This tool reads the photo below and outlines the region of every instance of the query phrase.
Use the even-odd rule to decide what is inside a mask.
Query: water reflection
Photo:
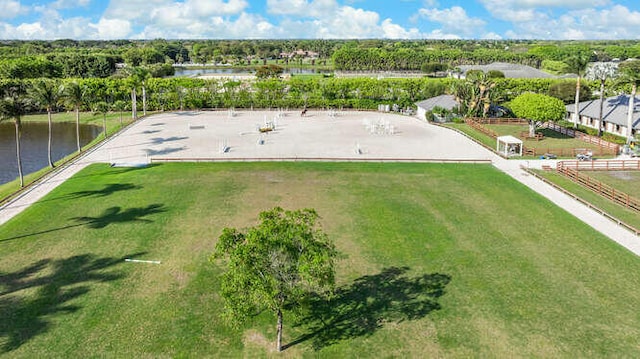
[[[48,127],[47,123],[24,123],[21,138],[21,156],[24,174],[32,173],[47,166],[47,149]],[[9,182],[18,177],[15,144],[15,130],[13,122],[0,123],[0,185]],[[76,132],[75,123],[54,123],[52,131],[52,158],[56,161],[76,151]],[[84,146],[94,139],[101,131],[101,127],[90,125],[80,125],[80,143]]]

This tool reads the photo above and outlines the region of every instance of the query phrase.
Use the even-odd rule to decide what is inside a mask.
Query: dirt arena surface
[[[414,117],[388,113],[349,111],[342,112],[310,111],[302,118],[300,112],[286,111],[247,111],[236,111],[233,115],[228,111],[210,111],[167,113],[152,115],[141,120],[107,143],[90,157],[91,162],[128,163],[141,163],[156,159],[174,159],[178,160],[199,159],[234,160],[245,159],[375,159],[440,160],[489,160],[493,158],[491,153],[458,133],[429,124]],[[273,131],[261,134],[259,129],[270,125],[274,127]]]

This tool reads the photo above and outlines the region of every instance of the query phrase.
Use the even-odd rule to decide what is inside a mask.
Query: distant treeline
[[[140,66],[153,67],[152,72],[157,76],[165,76],[170,73],[169,66],[176,64],[210,64],[240,66],[259,66],[271,61],[284,66],[291,65],[331,68],[349,71],[421,71],[425,63],[442,64],[450,68],[470,64],[484,64],[496,61],[524,64],[539,68],[546,62],[556,62],[555,66],[572,56],[581,53],[594,61],[608,61],[614,59],[640,58],[640,44],[636,41],[608,41],[466,40],[327,40],[320,39],[300,40],[148,40],[79,41],[66,39],[51,41],[0,41],[0,78],[35,78],[39,77],[64,78],[72,77],[91,78],[103,78],[116,75],[118,71],[116,64],[121,63],[127,66]]]
[[[103,102],[110,104],[120,102],[131,103],[131,91],[134,86],[138,89],[138,97],[141,93],[141,86],[145,87],[148,109],[157,111],[215,108],[335,108],[376,109],[379,104],[398,104],[401,108],[414,107],[416,102],[446,93],[457,80],[449,78],[439,79],[422,78],[400,79],[340,78],[293,78],[287,81],[272,79],[259,80],[250,84],[231,80],[209,80],[189,78],[150,78],[137,83],[130,78],[59,79],[54,81],[60,86],[74,80],[80,84],[84,92],[83,110],[91,111],[96,103]],[[530,91],[549,94],[560,97],[559,92],[565,97],[565,101],[572,101],[572,91],[575,91],[575,80],[541,79],[495,79],[501,102],[507,102],[522,93]],[[0,93],[5,93],[8,88],[21,88],[23,93],[28,97],[28,88],[41,79],[30,79],[26,80],[0,80]],[[42,110],[37,103],[28,101],[28,112],[37,112]],[[586,89],[591,84],[587,80],[583,85]],[[65,110],[62,104],[56,110]]]

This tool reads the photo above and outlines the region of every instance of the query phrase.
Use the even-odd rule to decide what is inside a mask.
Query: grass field
[[[344,256],[337,267],[339,294],[331,303],[318,303],[304,316],[296,319],[285,312],[284,342],[289,344],[283,357],[639,357],[640,315],[636,305],[640,300],[640,262],[638,258],[489,165],[308,163],[164,164],[142,169],[113,168],[93,164],[0,228],[0,353],[7,357],[274,357],[275,323],[270,313],[261,313],[242,328],[229,328],[222,323],[217,286],[221,268],[207,260],[224,226],[241,227],[254,224],[259,212],[277,205],[287,208],[314,207],[322,217],[321,223]],[[161,260],[162,264],[128,263],[123,259]]]
[[[574,149],[592,150],[596,155],[598,152],[598,146],[558,133],[549,129],[542,129],[537,130],[545,135],[544,139],[537,141],[533,139],[523,139],[523,145],[527,148],[535,148],[537,153],[559,153],[562,149],[568,153]],[[466,124],[447,123],[446,126],[451,127],[463,132],[478,142],[483,144],[492,149],[496,149],[496,139],[492,137],[474,129]],[[521,132],[528,131],[528,125],[508,124],[501,124],[499,125],[484,125],[488,128],[492,130],[500,136],[509,135],[519,138]],[[538,156],[524,156],[521,158],[538,158]],[[598,158],[607,158],[612,156],[603,155]],[[575,158],[572,156],[565,156],[562,158]]]
[[[637,212],[633,211],[615,203],[584,187],[577,184],[566,177],[559,174],[554,171],[535,171],[541,176],[561,187],[573,194],[581,198],[627,224],[640,230],[640,217]],[[600,171],[588,171],[588,175],[613,187],[638,198],[636,194],[637,181],[640,180],[640,171],[629,172],[615,171],[610,172]]]

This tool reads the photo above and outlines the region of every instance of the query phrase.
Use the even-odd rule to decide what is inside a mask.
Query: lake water
[[[21,139],[21,158],[24,175],[31,173],[48,166],[47,155],[48,129],[47,123],[23,123]],[[15,141],[15,128],[12,121],[0,123],[0,185],[18,178]],[[54,162],[76,151],[76,134],[75,123],[54,123],[52,130],[52,155]],[[80,137],[81,145],[86,145],[101,133],[101,127],[88,125],[80,125]]]
[[[248,69],[238,68],[206,68],[200,69],[188,68],[184,68],[176,67],[175,70],[175,77],[193,77],[210,74],[223,75],[225,74],[229,75],[250,74],[255,72]],[[316,71],[315,69],[303,68],[287,68],[283,70],[285,74],[303,74],[326,73],[332,73],[332,71],[328,71],[324,70]]]

